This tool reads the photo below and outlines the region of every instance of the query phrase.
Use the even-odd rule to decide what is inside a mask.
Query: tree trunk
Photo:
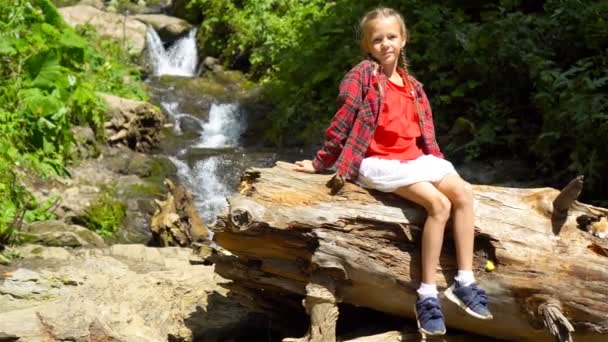
[[[229,199],[230,209],[219,217],[215,242],[230,253],[218,253],[213,257],[217,272],[241,285],[282,293],[294,293],[306,296],[305,305],[313,324],[303,341],[332,341],[336,338],[329,330],[334,329],[337,317],[336,302],[345,302],[404,317],[414,318],[415,290],[420,279],[419,239],[425,216],[423,208],[392,195],[367,190],[350,183],[332,191],[325,184],[335,184],[329,175],[308,174],[292,171],[293,165],[280,162],[273,168],[247,170],[243,176],[240,194]],[[593,219],[608,213],[606,209],[575,202],[582,185],[582,178],[577,178],[561,192],[551,188],[524,189],[476,185],[474,189],[476,230],[474,269],[478,283],[488,292],[495,320],[484,321],[471,318],[450,302],[442,298],[447,326],[493,337],[516,340],[563,340],[584,337],[585,341],[608,338],[608,242],[580,229],[577,218]],[[450,284],[457,270],[455,251],[448,223],[437,279],[440,292]]]

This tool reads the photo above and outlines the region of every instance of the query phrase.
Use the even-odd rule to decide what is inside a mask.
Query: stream
[[[299,150],[287,149],[270,149],[242,145],[240,137],[246,130],[246,118],[249,114],[238,101],[227,102],[212,94],[200,94],[196,88],[184,95],[184,91],[176,92],[177,84],[186,80],[194,81],[199,77],[197,69],[200,59],[197,53],[194,30],[167,48],[153,29],[148,29],[147,36],[149,60],[152,66],[153,74],[147,79],[151,94],[152,102],[160,107],[172,125],[164,133],[165,139],[161,143],[161,151],[168,156],[177,167],[179,180],[193,193],[195,205],[206,224],[212,227],[215,223],[217,214],[227,207],[226,199],[236,192],[242,172],[249,167],[271,167],[277,160],[292,161],[310,157]]]

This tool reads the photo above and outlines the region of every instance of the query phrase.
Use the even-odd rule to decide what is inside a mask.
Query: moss
[[[167,158],[157,157],[151,162],[150,167],[150,173],[148,177],[144,177],[146,181],[153,184],[157,184],[160,188],[162,186],[164,179],[173,177],[177,174],[177,169],[175,165]]]
[[[84,220],[87,227],[103,237],[112,237],[120,227],[125,217],[127,205],[116,198],[114,189],[106,189],[100,196],[96,202],[94,203],[86,210]]]

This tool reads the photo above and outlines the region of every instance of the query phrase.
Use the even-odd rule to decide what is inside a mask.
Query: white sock
[[[470,271],[458,270],[458,273],[455,279],[461,286],[468,286],[474,283],[475,283],[475,278],[473,272],[474,271]]]
[[[420,299],[423,299],[429,297],[437,298],[438,292],[436,284],[429,284],[422,282],[421,283],[419,288],[417,291],[418,294]]]

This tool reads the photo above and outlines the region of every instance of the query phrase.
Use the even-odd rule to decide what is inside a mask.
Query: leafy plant
[[[9,5],[0,7],[0,203],[3,209],[0,215],[0,245],[15,240],[18,222],[47,219],[53,217],[48,212],[48,204],[39,204],[21,184],[20,175],[32,172],[42,176],[67,175],[66,165],[72,160],[72,149],[74,141],[71,131],[72,125],[88,125],[94,130],[98,138],[103,138],[106,107],[96,92],[107,92],[128,98],[143,99],[147,98],[137,69],[121,48],[120,44],[98,36],[90,25],[76,29],[67,26],[50,0],[11,0]]]
[[[110,237],[118,230],[122,223],[126,213],[126,205],[119,200],[115,199],[114,192],[113,190],[109,189],[102,194],[97,201],[90,206],[86,211],[85,222],[86,226],[100,235],[104,237]]]

